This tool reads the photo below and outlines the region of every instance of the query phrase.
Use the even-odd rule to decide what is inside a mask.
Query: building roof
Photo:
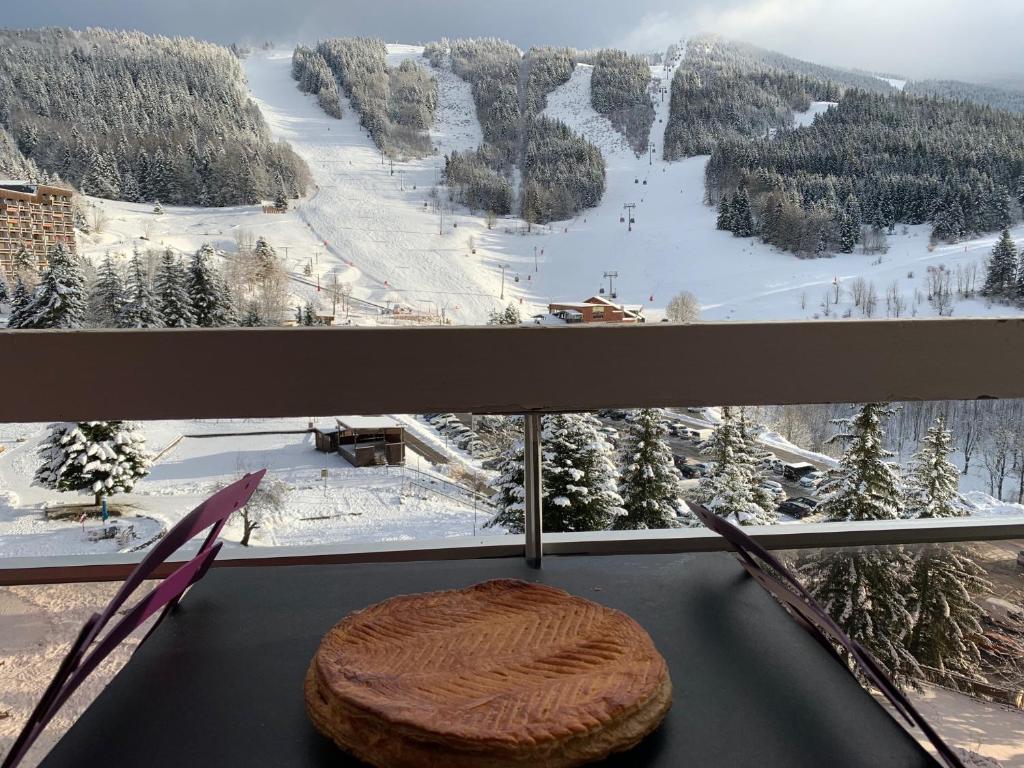
[[[339,416],[337,419],[338,424],[342,429],[357,430],[378,430],[399,428],[402,426],[399,422],[392,418],[387,416]]]
[[[30,181],[14,180],[0,180],[0,196],[10,199],[33,200],[42,194],[52,194],[70,196],[74,194],[73,189],[51,185],[36,184]]]

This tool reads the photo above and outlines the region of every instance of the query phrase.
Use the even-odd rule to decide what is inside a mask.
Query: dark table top
[[[674,704],[662,727],[635,749],[605,763],[616,766],[868,766],[875,768],[936,765],[932,759],[774,600],[746,575],[731,555],[718,553],[629,557],[548,557],[542,570],[530,570],[520,558],[453,562],[218,569],[193,588],[175,614],[165,620],[41,764],[46,768],[228,766],[346,766],[358,764],[317,733],[305,715],[302,678],[323,634],[347,613],[397,594],[463,587],[489,578],[510,577],[549,584],[629,613],[647,629],[668,662],[674,688]]]

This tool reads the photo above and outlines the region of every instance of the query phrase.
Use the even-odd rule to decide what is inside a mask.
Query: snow
[[[794,122],[795,127],[803,127],[811,125],[819,114],[822,114],[832,107],[837,105],[837,102],[821,101],[813,101],[807,111],[803,112],[793,112]]]
[[[249,471],[267,467],[270,478],[283,481],[287,487],[285,508],[253,533],[255,546],[408,541],[476,535],[491,512],[453,494],[449,479],[408,448],[407,467],[353,469],[339,455],[316,452],[306,419],[249,420],[147,422],[143,427],[149,449],[160,454],[149,475],[138,482],[132,495],[115,495],[111,504],[132,506],[141,517],[119,518],[119,524],[134,524],[138,537],[129,546],[137,546],[171,525],[216,490]],[[121,549],[114,541],[89,542],[77,521],[45,521],[43,505],[86,503],[82,495],[50,491],[30,484],[39,460],[35,452],[47,429],[45,424],[0,426],[0,440],[7,450],[0,454],[0,557],[108,553]],[[241,525],[231,521],[225,529],[224,540],[234,542],[241,538]],[[379,420],[395,425],[407,417],[392,417]],[[100,528],[99,522],[89,521],[86,529]],[[320,475],[322,469],[329,470],[326,484]]]
[[[392,418],[383,416],[339,416],[337,419],[338,423],[349,429],[389,429],[396,428],[400,426],[399,422]]]
[[[875,75],[877,76],[874,77],[887,83],[894,88],[901,91],[904,90],[907,80],[903,79],[884,77]]]
[[[1016,708],[978,700],[954,691],[925,684],[922,691],[908,693],[915,706],[949,744],[972,751],[997,761],[1004,768],[1024,768],[1024,712]],[[926,748],[930,748],[919,729],[908,729]]]
[[[982,491],[977,490],[964,493],[964,498],[972,506],[971,516],[982,518],[1001,518],[1024,519],[1024,505],[1001,501]]]
[[[312,194],[292,207],[328,252],[321,258],[320,267],[339,265],[357,268],[355,295],[382,304],[402,302],[422,311],[451,318],[456,322],[484,322],[491,311],[504,304],[499,300],[501,277],[493,253],[472,254],[468,237],[487,231],[480,218],[461,213],[445,216],[443,235],[439,234],[439,217],[427,204],[430,191],[440,181],[445,151],[473,149],[479,141],[480,131],[468,86],[449,72],[440,72],[438,121],[432,136],[440,151],[424,158],[395,163],[395,176],[367,134],[359,127],[358,114],[343,96],[344,119],[336,120],[323,113],[312,96],[300,93],[290,75],[290,50],[249,56],[244,64],[252,92],[276,137],[288,140],[310,166],[316,186]],[[421,56],[407,46],[390,48],[392,58]]]

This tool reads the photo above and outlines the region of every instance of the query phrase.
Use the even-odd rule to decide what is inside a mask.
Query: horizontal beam
[[[785,404],[1024,397],[1024,318],[743,323],[655,324],[646,326],[365,328],[31,331],[0,331],[0,358],[9,369],[27,372],[25,377],[0,377],[0,422],[67,420],[281,417],[448,411],[486,413],[588,411],[614,407]],[[797,369],[793,363],[795,350],[805,362]]]
[[[1024,518],[1011,520],[995,519],[947,519],[882,521],[849,523],[806,523],[748,527],[743,529],[769,550],[787,550],[904,544],[959,543],[1024,539]],[[491,536],[362,545],[351,544],[281,547],[232,548],[221,552],[213,567],[246,567],[459,560],[525,556],[525,541],[523,536]],[[543,555],[609,555],[708,552],[729,550],[726,540],[711,531],[701,528],[661,530],[545,534],[543,541]],[[0,586],[123,580],[146,553],[102,556],[76,556],[0,559]],[[180,562],[171,560],[153,576],[160,577],[168,575]]]

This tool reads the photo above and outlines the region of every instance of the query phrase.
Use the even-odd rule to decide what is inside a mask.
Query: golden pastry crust
[[[671,684],[666,665],[647,633],[627,615],[550,587],[513,580],[497,580],[461,590],[397,597],[349,615],[325,636],[306,674],[305,695],[308,712],[315,726],[338,745],[371,765],[399,768],[431,767],[578,766],[632,747],[658,726],[671,705]]]

